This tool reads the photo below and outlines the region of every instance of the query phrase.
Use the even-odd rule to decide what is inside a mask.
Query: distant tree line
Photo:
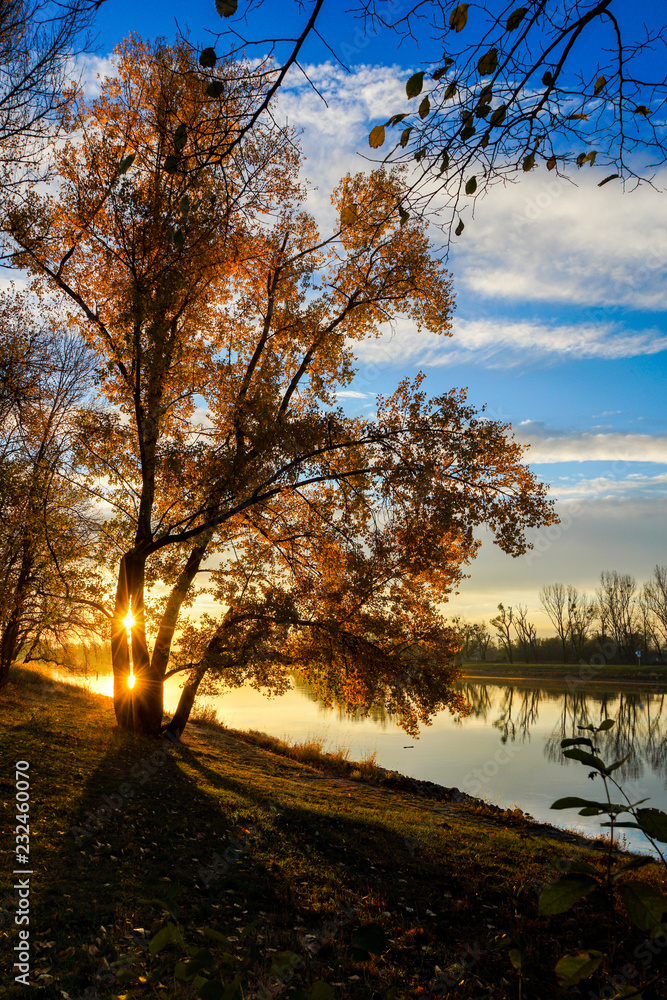
[[[453,621],[461,633],[463,644],[460,654],[463,660],[500,661],[533,663],[544,662],[576,663],[601,654],[607,663],[667,663],[667,566],[656,565],[652,578],[639,586],[633,576],[615,571],[602,571],[599,584],[592,596],[572,585],[557,582],[543,586],[539,593],[540,603],[555,630],[553,635],[540,638],[527,606],[498,604],[498,614],[487,622],[473,622],[459,616]]]

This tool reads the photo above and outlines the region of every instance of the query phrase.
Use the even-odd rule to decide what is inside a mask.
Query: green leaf
[[[539,912],[544,915],[553,915],[568,911],[579,899],[584,897],[598,887],[599,883],[594,878],[577,874],[567,875],[547,885],[543,890],[539,898]]]
[[[509,32],[514,31],[520,24],[527,12],[527,8],[521,7],[518,8],[510,14],[506,23],[506,30]]]
[[[597,728],[599,732],[610,730],[615,724],[614,720],[610,719],[605,719]]]
[[[430,111],[430,101],[428,96],[425,96],[420,104],[418,111],[419,115],[422,120],[427,117]]]
[[[556,166],[557,165],[557,161],[556,157],[552,155],[548,160],[547,163],[547,168],[549,171],[553,170]]]
[[[118,167],[118,174],[121,175],[125,174],[129,170],[133,163],[136,157],[137,153],[131,153],[124,157],[121,161]]]
[[[555,970],[561,987],[573,986],[582,980],[589,977],[597,970],[604,958],[603,952],[595,950],[590,950],[565,955],[558,962]]]
[[[547,71],[543,74],[542,83],[546,86],[551,86],[554,81],[551,72]]]
[[[511,948],[508,953],[509,960],[514,968],[518,971],[522,971],[525,954],[522,948]]]
[[[382,125],[377,125],[371,131],[369,137],[369,145],[373,148],[378,148],[382,146],[385,140],[385,127]]]
[[[602,75],[598,77],[594,86],[594,95],[598,95],[602,91],[606,85],[606,78]]]
[[[654,808],[645,808],[636,810],[636,817],[642,829],[654,839],[663,842],[667,842],[667,815],[664,811]]]
[[[610,773],[621,767],[623,764],[627,762],[632,755],[632,749],[622,758],[607,767],[607,773]],[[592,166],[593,161],[591,161]]]
[[[236,13],[238,5],[238,0],[216,0],[216,10],[220,17],[229,17]]]
[[[209,97],[218,98],[224,94],[224,84],[222,80],[213,80],[207,85],[205,92]]]
[[[530,171],[535,165],[535,151],[523,158],[523,171],[526,172]]]
[[[474,175],[467,180],[465,187],[465,193],[469,195],[474,194],[477,188],[477,183],[476,178]]]
[[[577,748],[573,748],[565,751],[563,755],[566,757],[577,760],[586,765],[590,766],[603,773],[607,770],[604,763],[601,759],[594,755],[586,752]]]
[[[444,98],[446,100],[451,98],[456,95],[457,89],[457,85],[456,81],[451,81],[445,91]]]
[[[613,180],[618,178],[621,176],[618,174],[609,175],[600,182],[599,181],[598,187],[601,187]]]
[[[628,871],[643,867],[650,864],[655,864],[658,862],[654,859],[649,857],[637,857],[622,865],[612,876],[612,881],[617,881],[625,875]]]
[[[548,808],[553,809],[579,809],[583,806],[599,805],[600,804],[589,799],[583,799],[576,795],[566,795],[564,799],[558,799]]]
[[[464,142],[471,138],[475,133],[476,130],[474,124],[468,124],[461,130],[460,134]]]
[[[201,53],[199,59],[199,63],[202,67],[209,68],[215,67],[217,60],[217,56],[213,47],[206,47]]]
[[[588,738],[580,737],[582,738],[569,738],[561,740],[560,744],[562,749],[572,746],[581,744],[582,745],[586,745],[593,749],[593,745],[592,741]]]
[[[629,919],[641,930],[650,932],[654,935],[660,932],[663,928],[662,920],[667,912],[667,897],[658,890],[642,882],[636,881],[625,881],[618,884],[618,890],[623,899]]]
[[[285,951],[273,955],[270,970],[270,975],[282,975],[287,970],[301,964],[301,959],[296,953],[289,951]]]
[[[185,236],[183,231],[180,227],[175,230],[173,237],[173,241],[175,245],[182,248],[185,243]]]
[[[452,11],[449,22],[450,28],[454,28],[459,33],[466,25],[468,18],[468,13],[469,3],[461,3]]]
[[[490,139],[490,132],[487,131],[482,137],[480,141],[480,146],[483,150],[488,146]]]
[[[190,961],[184,962],[179,962],[176,966],[174,972],[175,977],[184,981],[191,981],[202,969],[209,968],[216,965],[215,959],[208,949],[203,948],[197,950],[195,954]]]
[[[425,73],[422,71],[414,74],[409,78],[406,84],[406,93],[408,98],[411,99],[421,93],[423,86],[423,81]]]
[[[371,923],[358,928],[354,933],[352,939],[352,949],[367,954],[371,953],[378,955],[382,954],[385,950],[387,946],[385,933],[383,927],[377,923]]]
[[[149,952],[151,956],[154,956],[166,946],[174,941],[181,941],[181,936],[176,925],[172,923],[168,923],[162,928],[161,928],[151,940],[149,946]]]
[[[204,982],[199,986],[198,990],[201,1000],[223,1000],[226,992],[224,985],[218,977]]]
[[[401,147],[405,148],[409,140],[410,134],[412,130],[412,127],[408,127],[402,131],[400,142]]]
[[[492,127],[499,126],[504,122],[507,111],[507,105],[502,105],[493,111],[490,118],[489,123]]]
[[[324,981],[318,980],[311,985],[308,991],[308,997],[312,1000],[334,1000],[335,995],[332,987]]]
[[[495,47],[488,50],[478,61],[478,70],[481,76],[486,76],[495,72],[498,64],[498,51]]]
[[[182,214],[186,215],[188,213],[190,206],[190,200],[188,195],[184,195],[181,199],[179,203],[179,208]]]
[[[408,222],[410,217],[408,212],[402,208],[399,207],[399,211],[400,225],[401,227]]]
[[[462,219],[460,219],[458,224],[455,230],[455,235],[459,237],[462,233],[465,227],[464,228],[464,223]]]

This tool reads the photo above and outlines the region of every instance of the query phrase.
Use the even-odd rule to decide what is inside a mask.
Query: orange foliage
[[[111,541],[109,564],[122,552],[115,606],[114,665],[120,678],[130,669],[122,620],[130,602],[137,621],[132,641],[137,688],[127,709],[127,685],[118,688],[117,711],[122,724],[150,730],[161,721],[161,690],[181,609],[193,601],[200,567],[218,565],[216,595],[230,609],[223,620],[184,621],[179,666],[191,666],[193,688],[210,671],[233,684],[247,678],[281,690],[287,666],[297,667],[327,701],[365,708],[380,698],[411,733],[443,706],[464,709],[450,687],[459,639],[438,610],[476,550],[475,527],[486,522],[509,553],[525,550],[524,528],[555,519],[508,428],[475,414],[460,389],[429,401],[420,387],[424,376],[402,382],[390,399],[379,398],[376,419],[350,418],[334,407],[336,390],[349,384],[355,372],[354,342],[379,333],[380,324],[401,315],[432,334],[450,335],[451,279],[430,253],[423,221],[401,218],[402,175],[380,171],[345,178],[333,195],[342,220],[336,232],[324,238],[304,208],[293,138],[263,117],[235,147],[228,142],[262,99],[263,87],[241,64],[218,64],[224,97],[211,100],[189,49],[129,41],[120,48],[118,76],[103,83],[99,99],[73,107],[69,141],[56,155],[62,183],[51,197],[35,195],[8,214],[7,228],[39,282],[66,293],[74,309],[74,321],[99,357],[99,387],[106,409],[88,417],[80,437],[92,484],[115,512],[103,527]],[[146,600],[146,586],[167,584],[167,595]],[[152,707],[139,707],[140,691],[151,690]],[[149,652],[147,627],[156,637]],[[219,155],[222,134],[228,154]]]

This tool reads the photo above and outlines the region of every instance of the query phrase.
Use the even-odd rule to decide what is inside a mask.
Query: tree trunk
[[[209,641],[201,661],[191,672],[181,694],[175,715],[164,730],[166,734],[170,734],[174,738],[179,739],[186,726],[200,684],[208,669],[214,666],[219,667],[227,652],[227,635],[238,621],[243,619],[245,615],[239,615],[231,605],[227,611],[224,618]]]
[[[28,539],[24,539],[22,563],[12,600],[12,609],[0,642],[0,689],[7,685],[10,668],[18,653],[17,645],[21,629],[21,623],[32,572],[34,561]]]
[[[119,726],[126,730],[152,736],[160,732],[163,713],[163,692],[164,676],[153,667],[146,643],[144,593],[144,579],[145,559],[131,551],[123,557],[120,565],[111,638],[114,679],[114,709]],[[129,610],[135,618],[131,633],[131,661],[127,638],[125,619]],[[134,686],[130,687],[130,675],[134,674]]]
[[[199,665],[192,670],[182,690],[176,712],[164,731],[179,741],[189,718],[196,696],[198,688],[208,668],[208,663],[205,658]]]

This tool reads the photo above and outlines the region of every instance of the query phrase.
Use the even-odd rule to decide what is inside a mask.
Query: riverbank
[[[200,949],[200,969],[210,977],[216,964],[229,982],[238,974],[244,998],[290,996],[298,986],[310,1000],[404,998],[427,995],[502,1000],[520,995],[547,1000],[573,995],[557,985],[553,967],[564,951],[582,946],[609,950],[606,917],[591,918],[585,902],[563,917],[540,917],[537,906],[539,891],[569,861],[587,862],[601,871],[605,856],[603,846],[531,823],[523,813],[496,810],[456,792],[376,770],[371,760],[355,764],[335,754],[298,759],[300,751],[258,734],[242,734],[200,723],[187,728],[181,745],[118,733],[109,699],[63,684],[52,684],[26,670],[0,696],[0,744],[4,749],[2,781],[5,826],[13,826],[14,760],[29,761],[31,833],[31,981],[47,998],[195,996],[175,966],[183,956],[177,937]],[[9,956],[16,942],[15,897],[4,889],[0,900],[3,948]],[[613,966],[620,969],[646,935],[625,928]],[[651,864],[638,876],[655,885],[664,885],[663,869]],[[519,942],[524,957],[517,968],[505,945]],[[163,949],[151,956],[149,943],[162,928]],[[4,983],[0,996],[23,996],[20,988]],[[597,974],[585,986],[599,991],[604,982]]]
[[[619,685],[638,688],[652,687],[657,691],[667,690],[667,665],[655,665],[643,666],[603,664],[519,664],[471,662],[461,665],[462,679],[479,682],[490,681],[503,683],[517,681],[535,681],[556,683],[575,689],[590,685]]]

